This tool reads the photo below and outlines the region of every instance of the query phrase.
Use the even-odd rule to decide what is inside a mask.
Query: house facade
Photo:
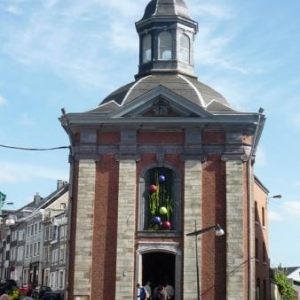
[[[255,267],[256,273],[255,277],[256,287],[256,300],[260,300],[271,299],[270,273],[269,244],[268,214],[268,196],[269,192],[268,190],[257,177],[255,177],[254,192],[255,226]]]
[[[46,198],[42,198],[39,194],[35,195],[32,202],[16,211],[10,213],[15,217],[15,224],[7,226],[4,219],[2,226],[1,235],[0,260],[1,266],[0,270],[1,274],[1,279],[13,279],[17,282],[18,286],[29,283],[33,286],[42,285],[48,285],[55,290],[65,290],[66,258],[66,245],[67,241],[65,232],[65,228],[67,223],[67,210],[69,198],[69,186],[67,182],[58,181],[57,189]],[[45,255],[46,252],[51,258],[55,252],[55,259],[51,259],[49,265],[47,265],[48,259]],[[45,251],[46,246],[49,252]]]
[[[70,237],[68,283],[68,300],[88,300],[105,298],[131,300],[137,297],[136,284],[151,281],[153,287],[168,282],[175,288],[175,300],[196,300],[201,296],[201,300],[255,300],[257,290],[255,250],[255,212],[253,167],[255,154],[264,125],[265,117],[262,112],[243,112],[235,110],[223,96],[212,88],[199,81],[194,73],[194,40],[199,24],[190,18],[188,9],[183,0],[151,0],[146,7],[142,19],[135,24],[139,38],[139,68],[133,82],[119,88],[106,97],[94,110],[81,113],[63,113],[60,120],[71,141]],[[213,232],[208,232],[195,239],[186,235],[196,230],[219,223],[227,234],[217,238]]]

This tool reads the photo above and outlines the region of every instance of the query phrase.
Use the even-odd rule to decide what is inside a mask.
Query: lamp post
[[[282,197],[282,195],[280,194],[275,194],[277,195],[272,195],[267,197],[267,200],[272,199],[281,199]]]
[[[197,239],[198,235],[202,234],[206,232],[215,230],[215,235],[217,236],[221,236],[225,234],[224,230],[223,230],[219,224],[214,225],[209,227],[198,230],[196,230],[196,220],[195,222],[195,231],[186,234],[186,236],[194,236],[195,238],[195,251],[196,269],[197,287],[197,299],[200,300],[200,287],[199,282],[200,278],[199,273],[198,251],[198,246]]]

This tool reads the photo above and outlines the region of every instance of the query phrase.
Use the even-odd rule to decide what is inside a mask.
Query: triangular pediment
[[[177,94],[163,86],[160,85],[155,88],[149,91],[137,98],[127,103],[125,99],[124,104],[116,110],[111,113],[108,117],[113,119],[115,118],[119,118],[156,117],[180,117],[208,117],[213,116],[203,108],[193,103],[187,99]]]

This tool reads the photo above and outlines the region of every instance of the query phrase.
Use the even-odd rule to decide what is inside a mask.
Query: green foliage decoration
[[[278,269],[274,270],[274,279],[276,283],[278,286],[279,291],[281,295],[281,300],[297,300],[297,298],[291,282],[289,278],[287,278],[286,272],[280,266]]]
[[[148,222],[148,230],[166,230],[162,225],[164,221],[170,222],[171,220],[174,209],[174,201],[171,197],[170,187],[172,190],[173,186],[166,186],[165,182],[160,182],[159,177],[159,171],[155,171],[154,180],[153,185],[154,183],[157,189],[153,192],[149,192],[149,200],[148,204],[149,209]],[[162,222],[159,224],[154,224],[150,221],[155,217],[160,217]],[[166,213],[162,213],[161,209],[166,211]]]
[[[13,289],[12,287],[8,294],[10,300],[19,300],[20,298],[20,294],[17,287],[13,287]]]

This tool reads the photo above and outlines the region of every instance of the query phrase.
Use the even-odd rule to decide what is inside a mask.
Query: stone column
[[[201,186],[202,170],[202,162],[199,160],[185,160],[184,191],[184,226],[183,230],[184,236],[184,242],[183,275],[183,300],[197,300],[197,280],[196,261],[195,236],[186,236],[186,234],[195,230],[195,221],[198,230],[202,223],[201,212],[202,190]],[[198,244],[198,254],[201,253],[201,247],[200,240],[197,240]],[[201,256],[199,255],[199,273],[201,269]],[[200,280],[199,285],[200,287],[201,282]]]
[[[244,267],[245,266],[244,259],[245,259],[244,252],[245,247],[244,224],[244,190],[243,181],[244,177],[243,172],[243,165],[242,161],[230,160],[226,162],[226,218],[227,254],[227,300],[241,300],[245,299],[246,293],[246,288],[244,276],[245,276]]]
[[[76,245],[74,273],[74,299],[79,300],[90,300],[91,290],[91,279],[90,274],[92,266],[92,252],[91,252],[93,241],[93,219],[95,195],[95,186],[96,164],[94,159],[83,159],[79,161],[78,186],[77,211],[76,224]]]
[[[117,255],[116,266],[116,291],[115,300],[130,300],[134,299],[133,293],[134,277],[134,268],[135,248],[134,248],[136,204],[136,161],[133,159],[120,159],[119,164],[119,184],[118,207]]]

